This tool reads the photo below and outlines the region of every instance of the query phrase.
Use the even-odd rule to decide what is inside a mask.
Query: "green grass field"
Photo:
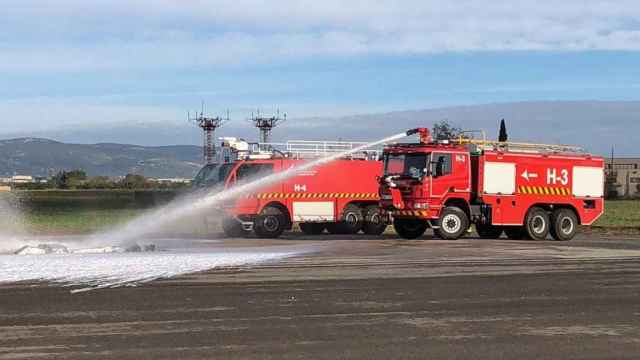
[[[164,191],[136,191],[115,190],[111,191],[25,191],[12,194],[18,201],[23,214],[25,226],[30,232],[40,234],[78,234],[89,233],[112,227],[130,220],[155,207],[166,203],[175,197],[176,193]]]
[[[89,209],[85,208],[73,209],[35,209],[25,212],[25,223],[29,232],[39,234],[82,234],[94,232],[112,227],[132,219],[145,211],[141,209]]]
[[[611,200],[605,202],[605,214],[593,225],[604,227],[635,227],[640,228],[640,200]]]

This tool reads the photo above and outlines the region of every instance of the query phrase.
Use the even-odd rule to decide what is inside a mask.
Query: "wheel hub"
[[[263,225],[266,230],[271,232],[276,231],[279,227],[279,220],[276,216],[270,215],[264,218]]]
[[[535,216],[532,222],[532,229],[536,234],[540,234],[544,232],[546,228],[546,222],[543,217],[538,215],[539,216]]]
[[[563,217],[560,222],[560,228],[563,233],[567,235],[572,233],[574,226],[573,222],[570,218],[566,217]]]
[[[369,222],[376,225],[380,223],[380,216],[379,214],[375,214],[373,215],[372,215]]]
[[[352,213],[347,213],[345,217],[345,220],[348,224],[353,225],[357,224],[358,220],[358,218],[356,214]]]
[[[455,233],[459,231],[461,227],[461,221],[456,215],[450,214],[443,218],[442,225],[447,232],[451,233]]]

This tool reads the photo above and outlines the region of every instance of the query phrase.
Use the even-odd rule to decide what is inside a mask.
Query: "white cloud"
[[[553,1],[517,0],[505,2],[472,0],[460,1],[372,1],[350,0],[301,1],[287,0],[272,2],[253,0],[185,1],[153,0],[123,1],[102,1],[58,0],[53,7],[50,2],[30,0],[4,0],[0,21],[0,72],[23,71],[90,71],[114,69],[208,66],[231,66],[293,61],[315,57],[346,57],[356,55],[399,55],[436,53],[454,51],[543,50],[566,51],[597,50],[640,50],[640,3],[628,0],[604,1],[573,0]]]

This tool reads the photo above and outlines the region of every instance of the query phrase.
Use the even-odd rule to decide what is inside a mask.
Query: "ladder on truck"
[[[251,154],[270,154],[274,152],[279,152],[287,156],[295,159],[324,157],[341,153],[361,147],[366,146],[366,142],[327,141],[326,141],[291,140],[284,143],[251,143]],[[371,160],[377,160],[382,152],[382,147],[367,147],[348,155],[347,158]]]
[[[474,147],[479,150],[488,150],[512,152],[533,153],[569,154],[585,154],[585,150],[581,147],[569,145],[546,144],[517,142],[502,142],[495,140],[487,140],[486,135],[484,131],[470,131],[462,133],[473,133],[480,132],[483,138],[482,140],[464,137],[463,135],[450,141],[453,143],[464,145],[468,145]]]

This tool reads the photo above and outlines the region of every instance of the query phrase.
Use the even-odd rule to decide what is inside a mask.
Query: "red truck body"
[[[573,237],[579,225],[591,225],[604,212],[604,159],[600,157],[574,151],[561,146],[505,143],[463,140],[443,143],[423,140],[417,144],[398,144],[384,148],[385,174],[381,182],[381,206],[392,219],[397,232],[403,237],[412,238],[419,236],[430,226],[445,238],[459,238],[473,223],[481,236],[498,237],[504,230],[510,238],[531,237],[537,239],[545,238],[549,233],[558,240],[567,240]]]
[[[302,172],[284,180],[264,187],[252,193],[241,196],[223,204],[223,228],[228,236],[245,236],[254,231],[258,237],[277,237],[285,230],[290,229],[297,222],[304,233],[311,234],[321,234],[325,229],[332,233],[356,233],[360,231],[371,234],[381,234],[387,226],[380,218],[377,178],[382,174],[382,164],[377,155],[365,155],[339,159]],[[224,187],[228,188],[297,166],[312,160],[318,156],[299,157],[292,153],[286,153],[262,151],[256,155],[249,152],[226,164],[223,178]]]

